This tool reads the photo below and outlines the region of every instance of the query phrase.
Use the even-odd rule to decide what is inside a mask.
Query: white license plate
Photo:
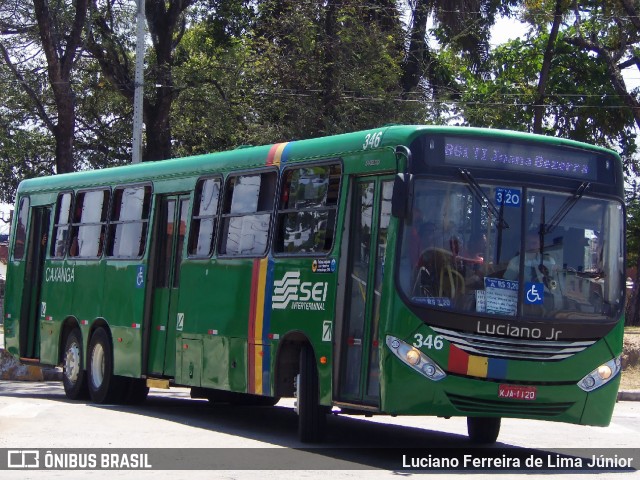
[[[530,386],[499,385],[498,398],[505,399],[532,401],[536,399],[536,394],[537,392],[536,387]]]

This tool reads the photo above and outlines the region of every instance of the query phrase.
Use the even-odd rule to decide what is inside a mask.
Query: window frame
[[[76,255],[71,255],[72,242],[67,241],[67,258],[78,260],[94,260],[102,258],[105,254],[107,245],[107,240],[112,198],[113,193],[111,187],[107,186],[101,186],[88,189],[79,190],[74,193],[72,207],[70,210],[70,239],[74,239],[74,230],[79,237],[80,228],[84,226],[100,226],[103,237],[102,245],[97,256],[81,256],[79,249]],[[81,217],[76,223],[75,214],[75,209],[77,208],[79,195],[93,192],[108,192],[107,203],[102,205],[104,217],[100,222],[91,222],[83,223]]]
[[[106,239],[104,251],[104,257],[110,260],[121,260],[125,261],[138,260],[142,259],[148,253],[148,240],[150,232],[151,218],[153,214],[154,202],[154,191],[152,182],[137,183],[117,185],[112,188],[110,204],[108,215]],[[148,204],[147,217],[136,220],[113,220],[113,214],[115,205],[116,191],[134,188],[144,188],[149,187],[149,200]],[[144,230],[140,237],[144,242],[142,250],[140,254],[136,256],[117,256],[111,253],[114,245],[115,233],[112,237],[112,227],[119,225],[135,224],[137,223],[142,224]],[[142,212],[144,212],[144,200]]]
[[[274,228],[274,239],[272,249],[274,257],[325,257],[330,256],[336,245],[336,241],[339,209],[344,181],[344,165],[341,158],[333,158],[322,161],[310,163],[297,163],[289,165],[282,171],[278,187],[278,201],[276,206]],[[339,182],[335,205],[333,206],[314,207],[301,209],[297,208],[292,208],[282,209],[281,206],[287,173],[296,169],[319,167],[330,167],[335,166],[340,169],[339,178]],[[278,249],[281,236],[282,218],[291,213],[302,212],[326,212],[334,211],[333,238],[331,246],[327,251],[305,252],[288,252],[284,250],[284,239],[282,236],[282,249]]]
[[[28,228],[31,206],[31,200],[29,195],[21,196],[18,206],[18,212],[15,218],[15,229],[13,233],[11,257],[13,261],[20,262],[26,259],[27,252],[28,232]],[[26,202],[26,218],[24,218],[24,225],[21,221],[21,216],[24,206],[24,202]],[[22,240],[20,255],[16,257],[16,250],[20,239]],[[20,230],[22,225],[23,230]],[[20,234],[21,238],[19,238]]]
[[[187,258],[197,260],[204,260],[209,259],[217,253],[218,234],[221,222],[221,207],[223,198],[225,194],[225,180],[223,176],[219,174],[198,177],[193,192],[191,208],[189,219],[190,222],[187,242]],[[210,250],[206,255],[200,255],[192,252],[192,245],[196,222],[201,225],[200,221],[210,219],[214,222]],[[200,215],[199,208],[200,207],[201,189],[199,193],[199,187],[209,180],[217,180],[219,183],[219,191],[214,214]],[[198,210],[198,215],[194,214]]]
[[[59,192],[56,198],[55,207],[53,213],[53,219],[51,233],[50,245],[46,256],[51,259],[60,260],[64,259],[68,257],[71,233],[73,211],[75,207],[75,191],[71,190],[64,190]],[[68,212],[67,223],[59,223],[59,202],[60,198],[67,194],[71,194],[71,199]],[[55,253],[57,241],[57,234],[59,226],[66,226],[68,229],[68,233],[65,239],[62,248],[63,253],[60,255]]]
[[[259,168],[261,169],[243,170],[229,172],[224,180],[223,188],[221,195],[219,212],[219,224],[218,228],[219,232],[215,248],[218,256],[222,258],[263,258],[268,255],[270,251],[276,205],[278,193],[279,175],[279,170],[275,168]],[[229,226],[233,218],[238,218],[249,216],[263,215],[268,213],[269,217],[269,224],[266,231],[266,239],[264,251],[260,254],[241,254],[227,253],[227,245],[229,234]],[[233,202],[233,195],[236,185],[232,188],[230,186],[231,179],[243,177],[258,176],[267,176],[271,175],[273,179],[271,199],[271,206],[269,210],[258,210],[251,212],[231,213],[231,209]],[[258,202],[262,193],[263,186],[261,177],[261,184],[258,196]],[[231,198],[227,197],[231,192]]]

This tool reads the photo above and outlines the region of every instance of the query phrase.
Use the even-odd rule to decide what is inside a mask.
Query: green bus
[[[282,397],[295,397],[299,438],[307,443],[322,440],[327,413],[466,416],[471,441],[495,443],[502,416],[604,426],[610,422],[620,380],[625,285],[623,176],[620,158],[610,150],[561,139],[506,131],[442,126],[399,126],[121,167],[25,180],[18,188],[12,232],[5,301],[5,341],[8,351],[26,363],[62,366],[65,396],[99,403],[141,402],[152,387],[190,386],[193,398],[271,406]]]

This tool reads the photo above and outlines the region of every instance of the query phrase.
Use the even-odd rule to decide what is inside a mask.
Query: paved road
[[[211,472],[158,470],[143,472],[112,471],[92,472],[34,471],[24,476],[12,471],[12,478],[109,478],[231,478],[236,479],[281,478],[284,472],[278,470],[256,471],[242,469],[260,462],[296,469],[286,477],[360,479],[395,478],[419,473],[402,471],[402,459],[390,446],[427,455],[439,447],[471,449],[466,437],[465,419],[441,419],[425,417],[376,417],[372,418],[333,416],[329,419],[327,446],[331,451],[303,453],[303,457],[290,458],[285,453],[306,447],[296,441],[296,416],[288,399],[271,408],[235,407],[211,404],[202,400],[191,400],[186,389],[154,390],[143,406],[96,405],[89,402],[68,402],[59,383],[0,382],[0,449],[117,448],[134,451],[146,448],[173,448],[173,454],[199,448],[230,448],[220,462],[228,468],[235,463],[238,469]],[[513,447],[524,453],[531,452],[554,455],[556,450],[570,447],[591,448],[607,454],[615,448],[640,458],[640,402],[618,402],[611,426],[603,428],[520,420],[504,420],[498,448]],[[625,473],[600,473],[598,479],[640,477],[638,472]],[[559,475],[574,479],[590,476],[582,472]],[[472,478],[495,478],[495,474],[480,472]],[[454,478],[452,472],[438,473],[438,478]],[[200,454],[215,458],[217,450],[211,450]],[[342,470],[327,472],[319,470],[330,466]],[[513,471],[502,478],[512,478]],[[368,470],[356,470],[365,466]]]

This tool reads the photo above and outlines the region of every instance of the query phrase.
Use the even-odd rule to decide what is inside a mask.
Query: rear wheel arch
[[[294,397],[295,393],[295,377],[299,373],[300,363],[300,352],[306,344],[313,350],[312,344],[308,338],[303,332],[295,331],[286,334],[279,342],[276,354],[274,370],[274,396],[279,397]]]

